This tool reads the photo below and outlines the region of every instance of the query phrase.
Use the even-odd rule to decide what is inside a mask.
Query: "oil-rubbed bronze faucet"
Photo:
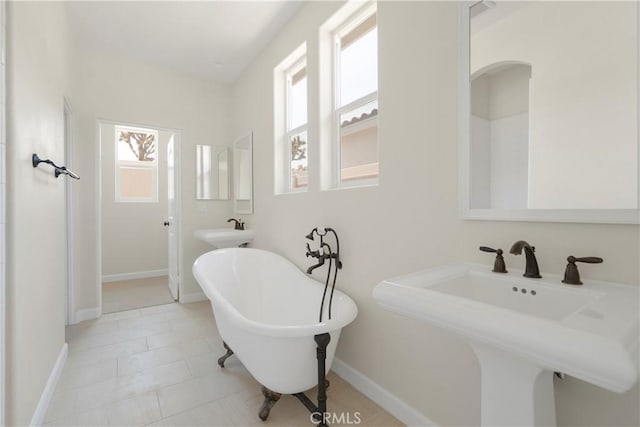
[[[514,243],[510,250],[510,253],[516,255],[521,255],[523,248],[525,252],[526,262],[525,272],[523,275],[524,277],[535,278],[541,278],[537,261],[534,253],[535,251],[535,247],[531,246],[525,241],[521,240]]]
[[[227,220],[228,223],[233,221],[234,223],[235,221],[234,229],[237,230],[244,230],[244,226],[245,224],[241,220],[233,218],[231,218]]]
[[[480,246],[479,249],[480,251],[492,253],[496,253],[496,257],[494,262],[494,266],[492,271],[498,273],[507,273],[506,267],[503,255],[503,249],[495,249],[484,246]]]
[[[582,285],[583,283],[580,279],[579,271],[575,263],[577,262],[592,263],[602,263],[603,259],[599,257],[587,257],[577,258],[573,256],[569,256],[567,259],[568,262],[562,282],[566,284],[577,285]]]

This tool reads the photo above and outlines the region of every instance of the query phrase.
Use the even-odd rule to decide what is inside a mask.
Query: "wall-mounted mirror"
[[[223,146],[201,145],[196,145],[196,200],[230,200],[230,151],[229,147]]]
[[[253,213],[253,184],[252,180],[253,174],[252,168],[253,164],[252,159],[252,132],[234,142],[233,150],[234,172],[234,212],[241,214],[249,214]]]
[[[460,173],[462,215],[468,219],[519,220],[579,222],[640,223],[639,199],[638,98],[638,36],[639,6],[637,2],[531,2],[481,1],[463,4],[461,14],[462,49],[460,83]]]

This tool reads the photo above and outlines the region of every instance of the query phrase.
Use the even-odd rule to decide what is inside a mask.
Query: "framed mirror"
[[[196,145],[196,200],[230,200],[230,148],[225,146]]]
[[[234,212],[240,214],[249,214],[253,213],[253,184],[252,180],[253,176],[252,167],[253,167],[252,154],[252,134],[251,132],[235,141],[233,146],[234,178]]]
[[[638,25],[640,14],[638,2],[532,2],[481,1],[464,3],[461,7],[461,48],[459,84],[460,155],[459,159],[461,214],[464,219],[639,224],[640,220],[639,150],[638,146],[639,122],[639,50]]]

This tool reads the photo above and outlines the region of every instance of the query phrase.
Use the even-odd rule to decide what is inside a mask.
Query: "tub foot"
[[[227,359],[234,354],[233,349],[232,351],[224,341],[223,343],[224,347],[227,351],[226,354],[218,359],[218,363],[220,367],[224,368],[224,364]]]
[[[259,411],[259,417],[262,421],[266,421],[269,415],[271,409],[280,398],[281,394],[272,391],[263,386],[262,389],[262,393],[265,398],[263,403]]]

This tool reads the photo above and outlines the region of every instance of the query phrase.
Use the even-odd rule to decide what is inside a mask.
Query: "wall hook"
[[[50,165],[54,167],[54,175],[57,179],[61,174],[67,175],[77,180],[81,179],[77,174],[67,169],[66,166],[58,166],[52,161],[48,159],[44,160],[39,158],[39,157],[35,152],[32,156],[32,167],[37,168],[40,163],[45,163]]]

